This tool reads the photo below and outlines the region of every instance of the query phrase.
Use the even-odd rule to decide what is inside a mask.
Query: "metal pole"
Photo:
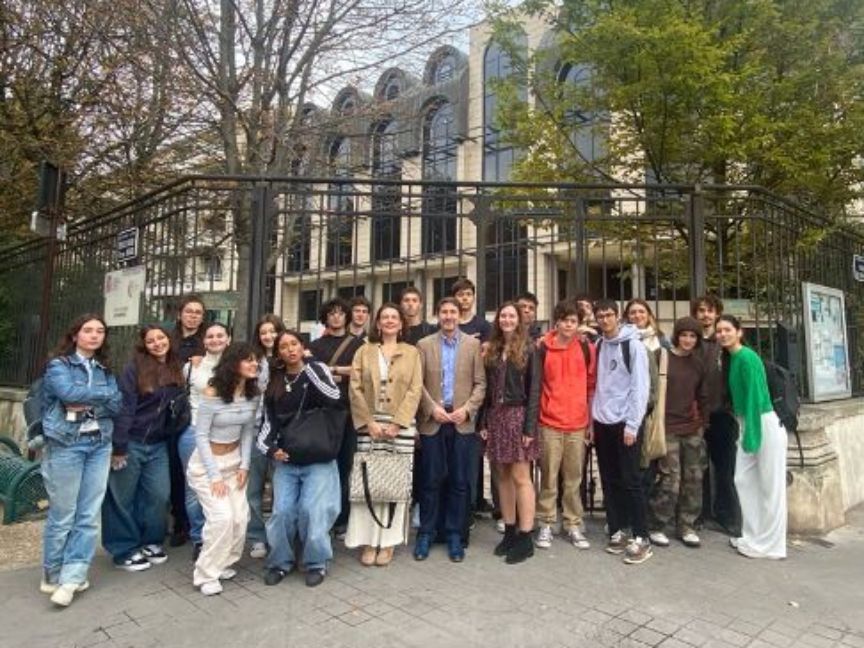
[[[689,201],[688,208],[689,259],[690,283],[691,298],[695,298],[706,293],[705,231],[704,196],[700,185],[696,185]]]
[[[255,186],[252,191],[251,208],[251,223],[250,262],[248,293],[248,307],[246,315],[246,327],[247,335],[251,336],[258,320],[264,313],[266,301],[267,277],[267,266],[271,226],[272,204],[272,191],[269,184]]]
[[[470,216],[470,220],[474,223],[476,230],[476,297],[475,306],[476,312],[483,316],[486,306],[486,277],[487,273],[486,242],[488,238],[488,232],[491,225],[492,214],[489,205],[490,201],[487,196],[477,195],[475,199],[475,207]]]
[[[31,383],[37,376],[48,354],[48,341],[53,293],[54,264],[57,252],[57,230],[61,222],[64,173],[58,166],[54,193],[47,208],[50,216],[50,220],[46,250],[45,264],[42,282],[42,295],[40,307],[39,326],[37,337],[35,353],[31,359],[28,369],[28,379]]]

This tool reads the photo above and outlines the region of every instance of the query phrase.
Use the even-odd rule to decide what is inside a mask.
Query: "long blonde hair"
[[[498,306],[493,323],[489,346],[485,358],[486,367],[494,367],[505,354],[508,360],[521,371],[526,365],[526,352],[530,344],[527,331],[522,321],[519,309],[515,302],[509,301]],[[517,317],[517,326],[508,342],[500,326],[500,314],[507,307],[513,308]]]

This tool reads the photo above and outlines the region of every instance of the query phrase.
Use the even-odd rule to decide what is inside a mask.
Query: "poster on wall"
[[[144,266],[137,266],[106,273],[104,285],[105,311],[105,318],[107,326],[134,326],[139,323],[141,296],[145,285],[146,271]]]
[[[845,303],[843,291],[810,283],[803,283],[803,295],[805,331],[807,350],[808,373],[811,398],[816,402],[834,399],[851,397],[851,375],[849,362],[847,332],[845,318]]]

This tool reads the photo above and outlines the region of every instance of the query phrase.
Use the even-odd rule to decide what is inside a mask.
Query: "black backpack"
[[[800,408],[800,395],[795,375],[786,368],[770,360],[763,360],[769,393],[772,402],[773,408],[781,423],[786,430],[795,434],[798,445],[802,468],[804,463],[802,446],[798,432],[798,420]]]

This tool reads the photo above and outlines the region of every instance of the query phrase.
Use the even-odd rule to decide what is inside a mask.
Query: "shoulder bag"
[[[288,454],[288,462],[297,465],[307,465],[332,461],[337,458],[341,444],[347,419],[347,410],[334,406],[304,408],[309,386],[307,382],[303,387],[303,393],[300,406],[295,414],[289,417],[280,416],[276,422],[279,426],[278,447]]]

